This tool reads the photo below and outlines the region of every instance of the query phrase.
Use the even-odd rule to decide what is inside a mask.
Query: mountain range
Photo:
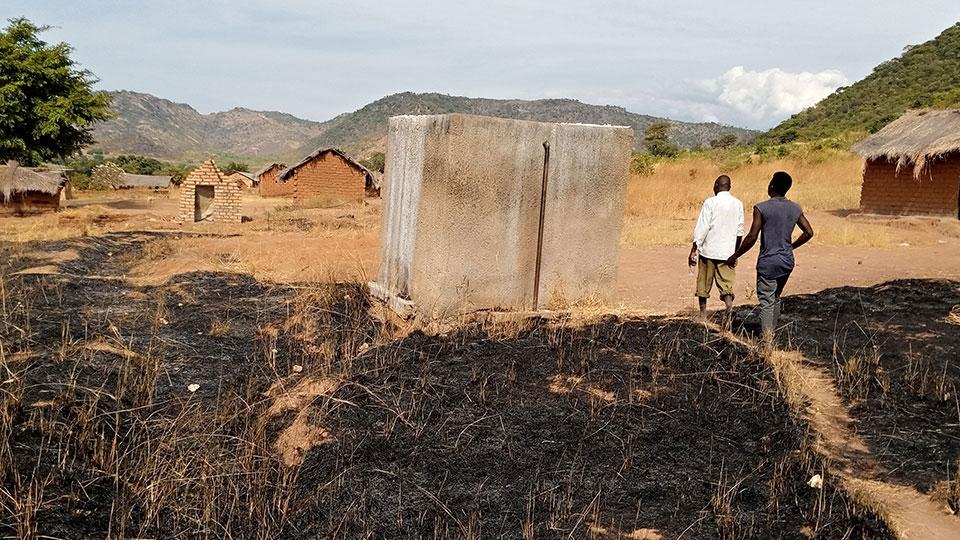
[[[631,112],[621,107],[592,105],[571,99],[505,100],[452,96],[435,93],[399,93],[379,99],[354,112],[342,114],[324,122],[305,120],[286,113],[235,108],[228,111],[202,114],[186,104],[177,103],[145,93],[120,91],[112,93],[115,117],[96,126],[94,132],[96,142],[92,149],[109,154],[139,154],[163,159],[193,161],[213,154],[260,161],[271,159],[294,161],[320,147],[337,147],[360,158],[385,149],[387,117],[406,114],[466,113],[527,120],[622,125],[635,128],[637,149],[642,148],[644,130],[649,124],[666,119]],[[735,134],[741,142],[751,140],[758,132],[712,123],[694,123],[671,121],[670,138],[682,148],[704,146],[726,134]]]

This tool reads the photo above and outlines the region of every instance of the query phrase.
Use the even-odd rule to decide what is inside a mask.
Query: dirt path
[[[948,238],[944,242],[922,247],[896,247],[890,248],[844,247],[813,245],[798,250],[796,270],[787,287],[787,295],[813,293],[828,288],[840,286],[870,286],[895,279],[914,278],[935,278],[960,279],[960,239]],[[623,248],[616,292],[617,301],[627,307],[650,313],[670,314],[694,308],[696,304],[693,294],[696,279],[688,275],[684,261],[690,249],[686,247],[651,246],[639,248]],[[757,247],[738,264],[738,274],[735,289],[737,305],[755,303],[755,270]],[[709,309],[720,309],[722,305],[715,292]]]
[[[800,353],[776,350],[764,355],[784,387],[789,405],[806,418],[814,434],[814,449],[836,467],[834,473],[840,480],[842,488],[854,498],[881,515],[893,532],[902,540],[952,540],[960,537],[960,519],[950,515],[938,504],[912,487],[893,484],[878,480],[885,472],[870,451],[866,443],[852,430],[853,420],[842,401],[838,390],[830,373],[816,366]],[[757,345],[727,333],[727,337],[747,347],[756,348]]]

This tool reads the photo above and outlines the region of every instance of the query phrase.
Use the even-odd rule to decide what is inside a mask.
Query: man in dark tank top
[[[757,282],[756,289],[760,310],[760,320],[764,341],[771,343],[776,329],[781,307],[781,295],[795,264],[793,251],[813,238],[814,232],[801,207],[785,197],[792,185],[792,177],[783,171],[774,174],[768,187],[769,199],[757,204],[754,208],[751,229],[736,252],[728,259],[728,265],[735,266],[738,259],[752,248],[759,236],[761,244],[757,267]],[[793,231],[798,225],[802,233],[796,240],[792,240]]]

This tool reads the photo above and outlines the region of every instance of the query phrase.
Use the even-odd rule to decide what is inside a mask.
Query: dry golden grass
[[[787,158],[754,164],[747,164],[731,169],[705,158],[674,161],[658,164],[655,173],[648,177],[633,176],[628,186],[626,201],[626,215],[653,218],[696,218],[702,202],[712,194],[713,181],[718,175],[727,174],[733,179],[733,192],[748,208],[767,198],[767,186],[773,173],[782,170],[788,171],[794,178],[795,184],[789,195],[807,210],[826,210],[855,209],[859,207],[862,160],[850,153],[819,163],[793,158]]]
[[[856,210],[859,206],[862,160],[853,154],[839,153],[823,161],[792,157],[756,163],[727,165],[705,158],[695,158],[659,163],[654,174],[648,177],[632,176],[627,188],[625,220],[621,243],[629,247],[656,245],[684,245],[690,242],[693,226],[703,201],[711,195],[714,178],[722,174],[730,175],[733,181],[733,192],[745,205],[748,226],[752,206],[767,198],[767,186],[773,173],[782,170],[790,172],[795,182],[789,197],[802,205],[807,212]],[[828,245],[886,247],[895,243],[886,227],[844,220],[841,226],[831,224],[817,228],[815,243]]]
[[[956,305],[958,306],[954,306],[950,313],[946,316],[945,321],[950,324],[954,324],[955,325],[960,326],[960,305]]]
[[[900,242],[892,233],[891,228],[879,225],[854,221],[845,221],[841,223],[829,223],[818,225],[816,229],[816,235],[813,241],[816,244],[836,246],[860,246],[880,248],[886,248],[896,246]]]

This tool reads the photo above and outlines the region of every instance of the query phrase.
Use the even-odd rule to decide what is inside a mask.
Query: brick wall
[[[868,213],[905,215],[934,215],[958,217],[958,197],[960,197],[960,153],[955,153],[931,163],[919,178],[914,178],[912,166],[906,167],[897,172],[895,163],[884,160],[870,160],[865,166],[861,199],[861,211]]]
[[[260,177],[260,195],[263,197],[275,197],[292,196],[293,192],[293,185],[289,183],[281,183],[277,181],[277,175],[286,167],[280,163],[272,167]]]
[[[235,182],[225,179],[213,161],[209,160],[190,173],[181,186],[180,190],[179,211],[181,222],[195,222],[195,196],[196,186],[214,186],[213,211],[211,215],[206,221],[221,223],[238,223],[242,221],[242,208],[241,189]]]
[[[365,195],[366,174],[360,171],[345,160],[332,152],[325,152],[315,159],[301,166],[285,182],[293,185],[293,197],[299,199],[327,198],[345,200],[362,200]]]

